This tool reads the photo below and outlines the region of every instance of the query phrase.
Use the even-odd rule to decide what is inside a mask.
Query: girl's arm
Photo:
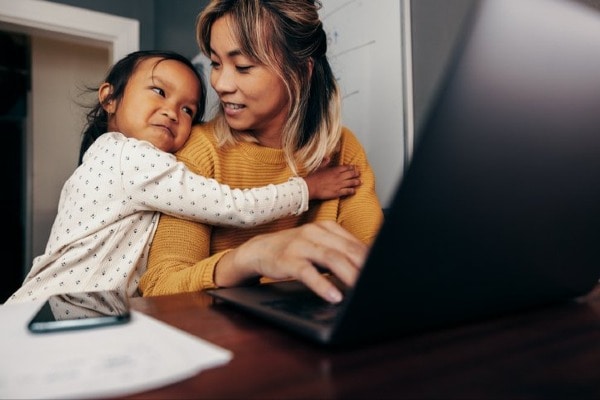
[[[354,187],[360,184],[357,170],[352,166],[327,167],[306,178],[292,177],[287,182],[246,189],[236,189],[212,179],[194,173],[172,155],[158,150],[144,142],[130,140],[124,147],[122,160],[123,176],[122,185],[137,199],[142,207],[177,217],[214,225],[236,227],[250,227],[270,222],[287,216],[298,215],[308,210],[309,199],[330,199],[354,193]]]
[[[213,225],[236,227],[249,227],[266,223],[288,216],[301,214],[308,209],[309,195],[307,184],[303,178],[290,178],[287,182],[248,189],[236,189],[210,178],[193,173],[181,162],[177,161],[174,155],[163,152],[145,142],[130,140],[123,148],[123,154],[121,158],[122,178],[122,185],[141,208],[156,211],[173,216]]]

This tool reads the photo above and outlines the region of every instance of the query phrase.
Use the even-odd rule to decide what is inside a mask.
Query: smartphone
[[[62,293],[50,296],[28,323],[28,330],[34,333],[44,333],[71,330],[87,329],[126,323],[130,320],[130,310],[127,296],[123,293],[118,291],[96,291],[92,292]]]

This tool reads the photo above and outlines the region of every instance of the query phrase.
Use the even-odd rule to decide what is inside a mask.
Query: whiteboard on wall
[[[363,145],[376,176],[376,188],[383,207],[387,207],[391,201],[412,146],[412,104],[410,71],[409,2],[400,0],[324,0],[320,14],[328,39],[328,57],[342,91],[342,122],[353,131]],[[410,120],[405,119],[408,114]]]

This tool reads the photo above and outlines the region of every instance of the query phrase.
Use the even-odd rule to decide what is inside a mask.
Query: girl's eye
[[[192,108],[188,107],[183,107],[183,111],[188,114],[192,117],[194,117],[195,112],[194,111]]]
[[[220,65],[221,64],[216,61],[212,60],[211,59],[210,66],[213,69],[217,69]]]
[[[161,88],[157,87],[152,87],[151,89],[156,93],[164,97],[165,93]]]

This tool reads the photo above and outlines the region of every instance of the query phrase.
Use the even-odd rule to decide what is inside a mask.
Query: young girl
[[[161,218],[149,255],[148,268],[140,282],[140,291],[146,296],[240,285],[275,279],[298,279],[327,301],[340,302],[343,293],[320,273],[325,268],[350,287],[355,282],[369,246],[375,238],[383,218],[382,209],[375,190],[375,176],[361,144],[350,130],[342,126],[340,91],[327,58],[327,39],[318,12],[321,2],[313,0],[210,0],[197,19],[196,32],[201,49],[211,60],[210,82],[220,101],[218,113],[210,122],[194,127],[189,140],[177,154],[178,158],[201,173],[233,186],[258,185],[296,175],[304,176],[317,170],[326,159],[333,165],[355,164],[360,171],[361,184],[354,195],[312,203],[307,213],[244,230],[213,226],[207,223],[188,221],[169,216]]]
[[[34,259],[33,265],[22,286],[6,302],[13,302],[46,298],[55,293],[118,289],[130,296],[136,296],[140,276],[145,271],[148,251],[161,212],[210,224],[240,227],[249,227],[300,214],[308,209],[308,198],[329,198],[350,194],[360,182],[352,166],[326,168],[305,179],[294,177],[283,183],[245,190],[235,189],[191,172],[171,154],[181,148],[190,135],[192,124],[203,120],[205,93],[203,81],[191,63],[184,57],[172,52],[141,51],[130,54],[115,65],[97,90],[99,102],[88,114],[88,125],[83,136],[79,166],[63,187],[56,216],[45,252]]]

